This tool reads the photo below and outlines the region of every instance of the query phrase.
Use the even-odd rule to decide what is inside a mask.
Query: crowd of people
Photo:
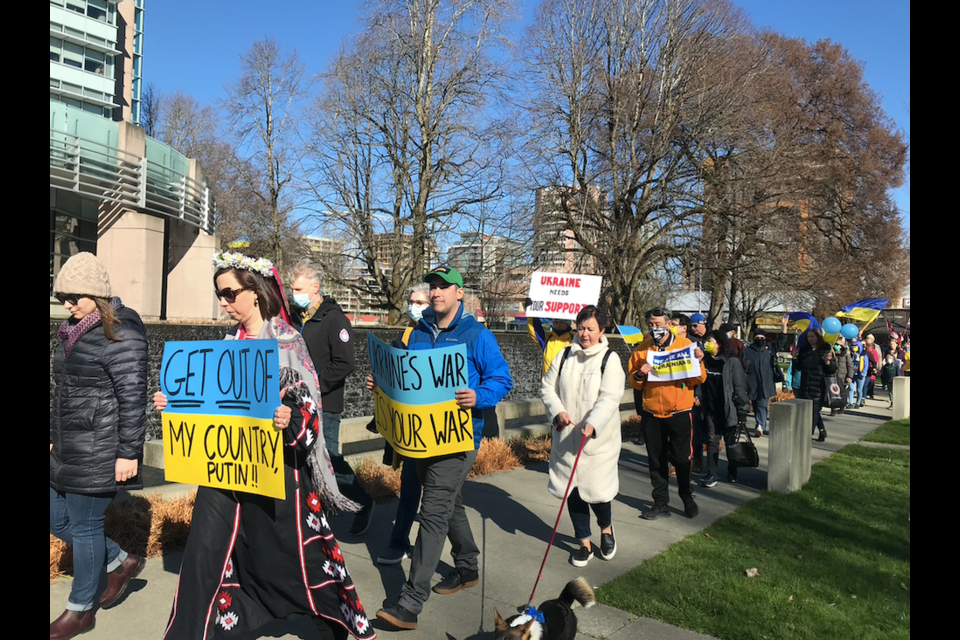
[[[271,262],[230,253],[215,254],[213,284],[221,309],[235,321],[224,340],[278,340],[280,404],[272,420],[283,439],[284,499],[204,486],[199,487],[165,638],[196,639],[236,635],[281,618],[310,616],[325,639],[376,636],[326,516],[341,512],[353,512],[349,535],[362,536],[370,526],[375,505],[340,452],[339,434],[346,378],[356,369],[352,327],[341,307],[322,291],[320,273],[307,261],[291,271],[292,305]],[[769,434],[767,407],[779,381],[815,403],[813,430],[826,439],[820,408],[822,380],[833,375],[847,387],[848,406],[861,406],[877,379],[892,392],[893,378],[909,371],[909,345],[892,340],[881,359],[873,337],[828,345],[816,329],[808,330],[785,378],[775,355],[785,347],[786,329],[775,339],[757,329],[748,345],[736,338],[731,324],[709,332],[703,314],[686,315],[655,307],[645,313],[646,337],[634,350],[625,367],[607,339],[613,321],[606,309],[591,305],[582,309],[574,322],[555,318],[548,332],[539,319],[529,321],[530,334],[542,351],[541,396],[553,430],[546,491],[565,502],[578,546],[569,563],[582,568],[595,556],[611,561],[618,550],[611,509],[619,491],[620,405],[625,386],[632,388],[642,422],[637,442],[646,448],[652,491],[651,506],[640,514],[647,521],[671,516],[669,478],[675,476],[685,516],[697,517],[692,475],[703,474],[700,487],[716,487],[722,444],[729,450],[747,429],[748,413],[755,415],[754,438]],[[119,491],[141,488],[147,400],[147,337],[139,315],[113,296],[106,268],[93,254],[79,253],[61,267],[53,290],[71,316],[61,324],[53,365],[55,391],[51,411],[51,533],[74,547],[74,578],[66,609],[51,625],[51,640],[71,638],[94,627],[96,608],[115,606],[146,561],[104,536],[105,511]],[[463,505],[462,488],[479,450],[485,410],[495,407],[514,385],[495,337],[465,309],[463,275],[443,265],[430,271],[408,291],[409,325],[392,343],[397,349],[426,350],[465,345],[467,385],[455,391],[455,403],[472,417],[474,443],[466,452],[407,459],[386,445],[383,462],[401,469],[400,495],[390,541],[376,561],[387,566],[411,559],[406,582],[375,616],[394,629],[414,629],[431,593],[448,595],[479,584],[478,549]],[[687,376],[661,376],[649,363],[671,355],[699,361]],[[451,541],[454,569],[430,588],[447,538]],[[168,399],[159,391],[151,400],[155,411],[165,410]],[[727,482],[738,481],[737,464],[727,463]],[[409,540],[415,516],[421,522],[414,545]],[[96,597],[102,570],[107,570],[106,590]],[[599,530],[599,545],[592,540],[591,512]],[[368,375],[366,389],[375,391],[376,380]]]

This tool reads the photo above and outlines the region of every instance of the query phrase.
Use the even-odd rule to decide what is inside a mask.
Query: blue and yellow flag
[[[866,299],[849,304],[842,308],[835,316],[839,318],[846,318],[862,324],[861,328],[866,327],[876,320],[880,313],[888,303],[887,299],[876,299]]]
[[[822,335],[823,331],[819,323],[812,314],[805,312],[792,312],[787,316],[789,322],[793,324],[800,333],[797,342],[797,351],[805,344],[804,337],[806,332],[811,328],[817,329]]]
[[[644,337],[640,329],[634,326],[616,324],[617,328],[626,343],[631,345],[638,344],[643,341]]]

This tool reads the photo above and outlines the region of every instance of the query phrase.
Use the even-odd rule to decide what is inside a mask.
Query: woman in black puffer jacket
[[[104,514],[119,489],[142,489],[141,471],[146,423],[148,349],[144,327],[137,313],[123,306],[119,298],[111,297],[110,280],[102,262],[86,251],[70,258],[59,271],[54,289],[57,297],[72,315],[59,326],[60,343],[56,349],[53,366],[55,387],[50,424],[50,532],[73,547],[74,578],[65,612],[51,624],[51,639],[68,638],[94,627],[93,603],[104,564],[108,573],[107,588],[98,601],[102,609],[116,604],[131,579],[141,571],[146,560],[123,550],[103,534]]]
[[[813,418],[812,431],[819,430],[818,442],[823,442],[827,435],[821,418],[823,382],[825,377],[834,375],[837,370],[837,363],[831,347],[824,340],[820,332],[815,329],[810,329],[803,335],[805,342],[794,358],[793,367],[793,372],[800,372],[800,386],[797,392],[797,397],[801,399],[810,399],[813,403]]]

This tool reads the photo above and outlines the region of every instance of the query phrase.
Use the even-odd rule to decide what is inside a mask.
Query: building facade
[[[215,208],[197,162],[150,137],[139,127],[143,40],[143,0],[50,0],[50,275],[51,317],[66,317],[66,311],[53,297],[53,283],[62,265],[73,255],[84,250],[96,254],[111,273],[114,293],[146,319],[216,319],[217,305],[213,293],[211,256],[218,247],[213,223]]]
[[[577,273],[593,275],[597,274],[597,259],[583,252],[571,226],[576,225],[578,231],[584,236],[592,240],[597,236],[586,221],[591,213],[606,207],[605,196],[599,188],[592,187],[587,190],[586,197],[582,197],[574,187],[540,187],[536,190],[533,220],[534,239],[533,250],[533,265],[535,270],[560,273]]]

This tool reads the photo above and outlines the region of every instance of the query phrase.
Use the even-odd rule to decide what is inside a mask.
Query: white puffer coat
[[[557,355],[542,381],[541,392],[547,415],[551,421],[562,412],[566,412],[574,423],[557,432],[554,427],[549,469],[548,491],[557,498],[563,498],[582,438],[581,427],[591,424],[596,434],[585,443],[571,488],[578,487],[581,498],[588,503],[602,503],[611,501],[619,491],[618,463],[621,446],[621,435],[619,406],[625,389],[625,374],[618,355],[613,351],[609,357],[601,380],[601,366],[603,358],[609,347],[606,336],[601,336],[600,343],[583,350],[575,337],[558,382],[558,373],[564,352]]]

